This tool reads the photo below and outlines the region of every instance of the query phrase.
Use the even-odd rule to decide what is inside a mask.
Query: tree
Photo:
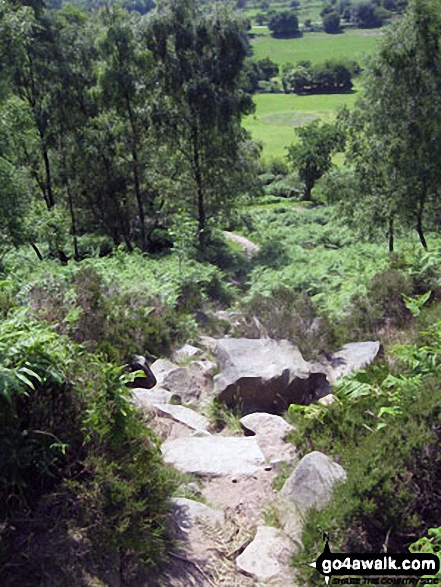
[[[382,20],[377,11],[375,6],[370,2],[359,2],[353,6],[352,11],[352,17],[351,19],[355,25],[360,28],[376,28],[382,26]]]
[[[329,34],[336,34],[341,32],[340,21],[340,15],[335,12],[331,12],[323,16],[323,24],[325,32]]]
[[[248,138],[240,124],[242,114],[251,113],[253,106],[250,97],[242,89],[242,72],[248,51],[244,20],[234,15],[225,5],[201,6],[197,0],[177,0],[163,3],[150,21],[146,39],[157,66],[157,87],[162,90],[153,116],[157,129],[168,145],[181,181],[178,205],[198,220],[199,248],[204,249],[207,239],[207,222],[231,208],[232,198],[243,189],[252,151],[244,149]]]
[[[388,235],[393,248],[394,221],[398,220],[415,227],[423,247],[428,248],[424,232],[424,219],[426,210],[439,208],[439,187],[441,183],[441,103],[439,97],[441,93],[441,18],[435,3],[430,0],[413,0],[403,18],[387,33],[367,71],[363,95],[349,121],[348,158],[356,169],[365,191],[365,198],[372,208],[385,210],[384,220],[388,225]]]
[[[279,37],[291,37],[295,36],[299,34],[298,23],[298,19],[295,13],[291,11],[281,11],[274,14],[271,18],[268,23],[268,27],[272,32],[274,36]]]
[[[128,142],[128,148],[131,155],[130,165],[132,178],[133,191],[136,200],[137,206],[141,246],[142,250],[146,250],[147,244],[145,210],[148,191],[143,183],[143,168],[147,165],[142,159],[145,149],[145,139],[149,123],[147,113],[148,98],[150,91],[152,65],[150,52],[141,49],[140,43],[136,42],[133,25],[128,21],[126,13],[114,5],[110,10],[105,12],[107,24],[104,36],[100,41],[100,46],[104,67],[100,76],[100,86],[105,107],[113,107],[123,120],[126,127]]]
[[[293,168],[297,170],[300,178],[305,184],[304,201],[311,201],[311,192],[317,180],[332,167],[332,155],[337,152],[343,150],[344,146],[344,135],[336,125],[314,121],[306,126],[295,130],[300,140],[298,143],[291,145],[288,149],[288,159]]]

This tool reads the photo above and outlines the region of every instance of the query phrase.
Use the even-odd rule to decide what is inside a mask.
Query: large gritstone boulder
[[[330,393],[329,385],[324,368],[313,366],[304,360],[298,348],[286,340],[276,341],[269,339],[232,339],[225,338],[218,341],[215,352],[221,371],[214,379],[216,395],[229,407],[240,407],[243,415],[255,412],[265,412],[275,414],[285,411],[291,403],[307,405]]]

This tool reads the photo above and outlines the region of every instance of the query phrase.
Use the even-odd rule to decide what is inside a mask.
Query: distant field
[[[353,107],[356,97],[356,92],[349,94],[339,94],[304,96],[298,96],[294,94],[258,94],[253,97],[256,104],[256,112],[245,119],[243,125],[251,133],[253,138],[263,143],[263,159],[269,159],[276,157],[282,157],[286,155],[286,146],[290,145],[295,139],[294,128],[307,124],[317,118],[328,120],[334,118],[339,109],[344,106]]]
[[[328,59],[352,59],[362,63],[363,57],[372,53],[381,34],[381,29],[360,30],[355,29],[336,35],[331,35],[324,33],[306,33],[301,38],[287,39],[275,39],[268,35],[256,36],[251,42],[255,57],[261,59],[268,57],[280,65],[288,63],[296,63],[303,60],[308,60],[314,63],[321,63]],[[254,30],[259,33],[259,28]]]

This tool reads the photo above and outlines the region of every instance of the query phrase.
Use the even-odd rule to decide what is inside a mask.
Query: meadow
[[[287,63],[295,64],[300,61],[307,60],[313,63],[321,63],[327,59],[351,59],[363,64],[365,56],[372,54],[382,33],[380,29],[361,30],[357,29],[346,29],[344,33],[336,35],[331,35],[324,33],[307,33],[298,38],[284,39],[278,39],[266,34],[260,34],[251,40],[253,52],[256,59],[262,59],[268,57],[281,66]],[[259,29],[264,33],[266,29]]]
[[[354,91],[347,94],[317,94],[309,96],[292,94],[256,94],[253,99],[256,105],[256,112],[244,119],[243,125],[245,129],[249,131],[254,139],[262,142],[263,146],[262,156],[265,160],[284,157],[286,153],[286,149],[295,139],[294,128],[308,124],[317,118],[325,120],[333,120],[340,108],[345,106],[349,108],[353,107],[357,96],[357,84]]]
[[[303,96],[292,94],[258,94],[254,96],[256,111],[244,120],[243,125],[251,133],[253,138],[263,143],[262,158],[267,159],[285,157],[287,148],[295,139],[294,128],[305,125],[315,119],[332,120],[340,109],[345,106],[349,108],[353,107],[361,81],[354,79],[354,92],[345,94],[326,94]],[[338,35],[331,35],[324,33],[308,33],[299,38],[289,39],[277,39],[270,36],[266,27],[252,28],[258,33],[251,41],[255,59],[262,59],[268,57],[281,66],[287,63],[296,63],[303,60],[307,60],[313,63],[322,63],[327,59],[355,60],[362,65],[367,55],[372,54],[382,33],[380,29],[364,30],[348,30]]]

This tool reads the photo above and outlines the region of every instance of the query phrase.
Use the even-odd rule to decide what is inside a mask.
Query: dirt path
[[[230,240],[239,244],[243,249],[245,253],[248,258],[252,258],[259,250],[259,245],[242,236],[228,231],[224,231],[223,233],[226,238]]]

